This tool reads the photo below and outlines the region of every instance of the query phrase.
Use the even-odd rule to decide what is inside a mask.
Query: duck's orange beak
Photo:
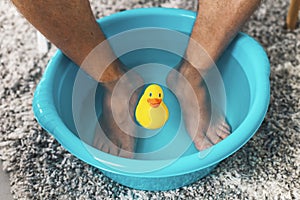
[[[150,105],[151,107],[156,108],[159,106],[162,101],[162,99],[154,98],[148,98],[147,101]]]

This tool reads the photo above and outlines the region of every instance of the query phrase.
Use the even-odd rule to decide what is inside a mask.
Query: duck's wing
[[[149,126],[151,122],[150,113],[150,109],[147,109],[147,106],[142,105],[142,102],[139,102],[136,108],[135,115],[136,115],[136,119],[140,125],[144,127],[148,127]]]

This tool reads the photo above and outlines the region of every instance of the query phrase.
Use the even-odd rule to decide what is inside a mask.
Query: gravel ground
[[[3,167],[9,174],[12,193],[15,199],[300,199],[300,114],[299,110],[300,98],[300,29],[291,32],[284,29],[284,20],[288,5],[288,0],[265,0],[261,6],[242,30],[255,38],[265,47],[271,62],[271,103],[266,117],[261,127],[255,136],[240,150],[232,156],[224,161],[208,176],[192,185],[175,190],[163,192],[150,192],[134,190],[120,185],[106,177],[97,169],[86,164],[69,153],[48,134],[39,125],[34,119],[31,107],[31,103],[34,90],[43,73],[46,65],[56,49],[53,45],[49,45],[49,51],[44,54],[38,53],[36,41],[36,32],[32,26],[27,23],[7,0],[0,0],[0,112],[0,157],[3,162]],[[192,9],[196,7],[191,0],[187,2],[176,0],[101,0],[92,3],[96,16],[100,17],[131,8],[159,6]]]

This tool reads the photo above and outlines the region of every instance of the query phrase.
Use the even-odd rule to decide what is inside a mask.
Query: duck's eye
[[[150,91],[149,96],[152,97],[152,93]]]
[[[161,97],[161,93],[159,93],[159,97]]]

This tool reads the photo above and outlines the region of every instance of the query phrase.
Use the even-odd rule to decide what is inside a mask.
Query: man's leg
[[[88,55],[95,47],[106,39],[103,33],[97,23],[94,17],[88,0],[80,0],[74,1],[68,0],[64,1],[56,0],[38,0],[34,1],[30,0],[11,0],[14,4],[27,20],[34,26],[47,38],[60,49],[73,61],[79,66],[81,65]],[[96,80],[102,82],[106,82],[117,79],[120,76],[120,72],[117,65],[111,65],[107,70],[108,76],[99,77],[98,71],[101,67],[104,61],[103,60],[113,59],[114,55],[108,44],[104,52],[99,52],[100,58],[94,58],[95,64],[84,69],[84,70]]]
[[[197,105],[193,105],[192,99],[188,98],[189,94],[185,94],[186,86],[173,72],[168,76],[168,84],[175,92],[182,106],[186,127],[191,136],[194,140],[195,146],[200,150],[205,149],[217,143],[227,137],[231,130],[229,126],[226,122],[224,116],[221,112],[217,112],[213,117],[212,114],[211,100],[208,93],[207,87],[204,82],[203,76],[210,70],[212,65],[211,61],[216,61],[228,44],[234,37],[242,26],[260,4],[260,0],[215,0],[213,1],[199,0],[199,6],[198,13],[192,33],[190,42],[186,52],[186,57],[189,62],[184,62],[182,66],[177,70],[189,81],[196,95],[198,101]],[[197,107],[200,117],[200,121],[195,121],[195,117],[191,115]],[[207,52],[210,57],[209,59],[205,54],[200,54],[197,44],[201,45],[203,49]],[[189,63],[197,63],[197,66],[193,66]],[[211,121],[211,126],[208,125]]]
[[[94,146],[106,152],[125,157],[133,157],[135,138],[123,132],[118,126],[113,118],[111,106],[111,99],[112,91],[116,82],[124,73],[119,64],[108,43],[102,43],[102,48],[96,48],[96,52],[90,54],[101,42],[105,41],[105,37],[94,17],[88,0],[34,0],[11,0],[18,9],[33,26],[34,26],[54,44],[60,49],[72,60],[78,65],[82,67],[88,74],[103,85],[105,93],[103,102],[103,113],[99,121],[106,133],[96,130]],[[119,113],[127,113],[128,105],[127,101],[123,101],[118,104]],[[81,63],[86,63],[87,55],[89,59],[88,65]],[[105,70],[101,77],[100,73],[104,68]],[[108,63],[113,60],[115,62]],[[129,80],[127,84],[131,84]],[[132,107],[135,103],[131,103]],[[108,143],[107,139],[111,140]],[[105,66],[109,64],[107,68]],[[120,99],[123,99],[121,95]]]

